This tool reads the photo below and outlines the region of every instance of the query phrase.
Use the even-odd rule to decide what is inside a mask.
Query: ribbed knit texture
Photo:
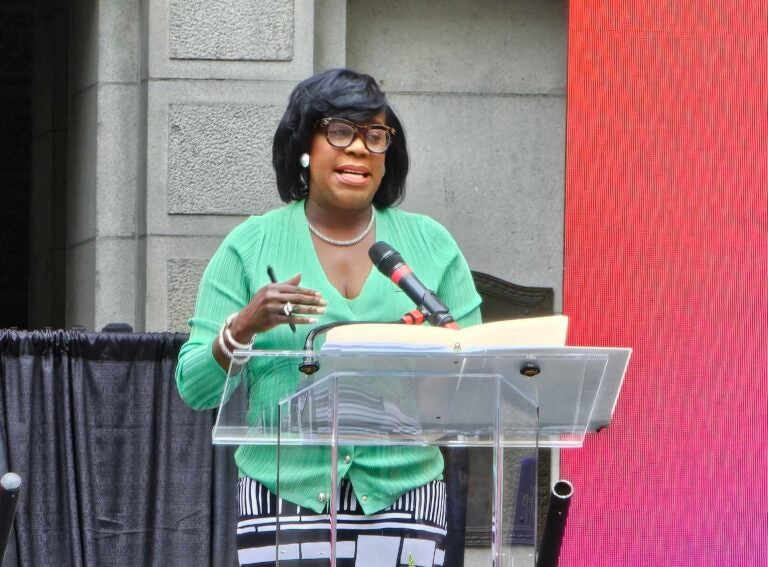
[[[195,409],[215,408],[220,401],[227,374],[213,358],[212,345],[225,318],[244,307],[256,291],[269,282],[267,266],[272,265],[281,281],[301,272],[301,286],[318,290],[328,301],[327,312],[319,318],[317,325],[340,320],[393,321],[415,307],[410,300],[384,276],[373,268],[358,298],[347,299],[330,284],[318,260],[307,224],[302,202],[296,202],[261,216],[249,218],[228,235],[208,265],[201,282],[189,341],[181,348],[176,375],[178,388],[184,400]],[[392,209],[376,210],[375,240],[384,240],[397,249],[426,286],[436,292],[462,327],[480,323],[479,299],[469,269],[454,240],[442,226],[427,217]],[[340,456],[351,456],[350,463],[339,462],[339,478],[348,475],[357,494],[366,498],[361,504],[367,515],[391,505],[402,494],[441,476],[443,463],[437,447],[346,447]],[[329,450],[321,447],[302,447],[281,451],[281,497],[320,513],[326,507],[324,495],[329,493]],[[253,360],[249,366],[251,415],[275,416],[277,402],[295,390],[300,375],[292,362]],[[257,479],[274,492],[276,488],[276,448],[261,446],[241,446],[235,454],[240,473]],[[257,336],[254,348],[300,350],[310,326],[300,326],[294,335],[286,325],[281,325]]]

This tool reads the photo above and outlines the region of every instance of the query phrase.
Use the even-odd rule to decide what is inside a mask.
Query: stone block
[[[293,86],[289,83],[230,81],[155,81],[149,83],[147,133],[147,234],[225,235],[247,215],[262,213],[280,204],[271,165],[272,136]],[[262,141],[256,147],[253,137],[261,127],[254,122],[259,115],[272,124],[260,134]],[[179,128],[191,128],[188,139],[183,139],[179,131],[172,132],[172,109],[177,117]],[[210,189],[214,194],[203,196],[199,205],[183,194],[188,191],[197,195]],[[188,173],[173,171],[178,167],[190,167],[201,173],[198,179]],[[232,195],[225,195],[222,188],[208,186],[219,182],[233,186]],[[221,115],[226,122],[219,125],[205,122]],[[216,135],[219,142],[201,139],[203,135]],[[198,161],[214,169],[202,172]],[[169,212],[197,211],[197,214],[169,214]],[[219,163],[212,161],[215,156],[221,156]],[[204,132],[197,131],[197,127],[205,127]],[[251,153],[244,152],[243,148],[251,148]],[[222,216],[217,211],[229,211]],[[194,151],[203,151],[196,157]],[[185,178],[191,185],[185,187]],[[207,184],[204,189],[197,185]],[[206,209],[212,203],[214,208]]]
[[[66,272],[65,323],[66,329],[75,326],[82,326],[91,331],[95,330],[96,285],[95,270],[95,240],[90,240],[70,247],[67,251],[66,258],[67,268]]]
[[[392,103],[399,113],[408,136],[412,168],[409,175],[404,209],[428,214],[445,225],[460,245],[471,267],[523,285],[550,286],[555,288],[559,300],[562,287],[565,143],[565,99],[561,97],[532,97],[443,95],[439,97],[412,94],[391,96]]]
[[[73,245],[94,238],[96,234],[96,203],[97,135],[97,87],[92,86],[73,97],[70,104],[69,125],[68,131],[70,143],[68,156],[67,185],[68,200],[67,213],[67,243]]]
[[[31,154],[31,162],[35,165],[31,170],[30,195],[30,202],[34,204],[30,210],[30,255],[38,254],[48,249],[52,240],[53,222],[53,203],[51,197],[51,191],[53,175],[53,156],[54,146],[52,133],[46,133],[35,138],[32,143]]]
[[[188,320],[194,313],[195,305],[199,283],[208,261],[196,258],[169,258],[167,262],[167,282],[168,330],[179,332],[189,332]]]
[[[28,305],[28,329],[35,329],[46,326],[46,315],[50,312],[51,306],[50,296],[52,269],[50,254],[44,253],[30,254],[29,260]]]
[[[30,200],[34,205],[30,210],[30,229],[29,324],[31,329],[49,325],[56,328],[64,326],[65,251],[66,241],[66,195],[66,156],[67,136],[66,131],[42,133],[33,140],[32,149],[31,189]]]
[[[66,130],[67,103],[68,99],[67,80],[67,53],[60,45],[66,44],[68,22],[65,13],[54,13],[49,17],[35,20],[35,26],[33,48],[33,87],[30,92],[32,99],[32,131],[34,136],[53,130]]]
[[[99,9],[99,0],[82,0],[71,3],[69,22],[69,58],[70,62],[69,87],[69,93],[77,93],[96,83],[98,79],[99,39],[98,19]]]
[[[50,19],[58,16],[62,14],[66,15],[69,5],[68,0],[35,0],[34,3],[35,16],[36,20]]]
[[[134,327],[136,316],[137,286],[136,279],[138,271],[136,263],[137,257],[137,241],[133,238],[105,238],[101,237],[96,240],[95,247],[95,274],[96,286],[94,322],[95,330],[99,330],[108,323],[116,322],[127,323]]]
[[[53,152],[52,161],[51,196],[53,208],[53,233],[54,237],[52,245],[55,250],[64,251],[67,245],[67,217],[61,212],[67,210],[68,195],[67,186],[69,141],[67,130],[57,130],[53,135]]]
[[[347,3],[336,0],[315,0],[314,45],[314,72],[317,73],[328,69],[346,66],[347,14]]]
[[[205,267],[224,237],[182,237],[150,236],[145,239],[146,251],[146,290],[144,300],[140,307],[145,306],[145,330],[154,332],[173,330],[188,332],[187,321],[193,314],[199,281]]]
[[[148,78],[179,78],[265,80],[301,80],[312,73],[314,3],[307,0],[266,0],[262,2],[214,0],[149,0],[146,21],[148,36]]]
[[[563,94],[566,89],[567,1],[520,0],[513,2],[506,0],[456,0],[448,2],[441,0],[395,0],[384,2],[373,0],[349,0],[347,12],[347,63],[350,67],[370,73],[377,78],[387,92],[400,91],[489,93],[538,93]]]
[[[175,59],[232,60],[255,61],[287,61],[293,58],[294,23],[293,0],[263,0],[259,2],[248,0],[169,0],[169,36],[170,58]]]
[[[140,0],[100,0],[98,13],[99,19],[98,44],[98,81],[103,82],[136,82],[138,78],[138,72],[140,59],[139,32]]]
[[[65,328],[65,253],[62,249],[30,255],[29,305],[29,329],[37,329],[48,326],[54,328]]]
[[[136,232],[136,210],[138,183],[138,148],[139,108],[138,86],[134,84],[103,84],[99,83],[97,97],[98,119],[97,144],[98,148],[96,192],[97,210],[97,232],[99,236],[134,236]]]
[[[284,109],[277,105],[255,106],[228,104],[172,105],[169,110],[168,185],[168,213],[173,214],[241,214],[245,210],[256,210],[273,207],[280,204],[276,194],[274,173],[271,163],[272,137]]]

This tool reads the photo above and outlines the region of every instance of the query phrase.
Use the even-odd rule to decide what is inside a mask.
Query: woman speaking
[[[409,161],[403,127],[372,76],[337,68],[306,79],[295,88],[274,137],[273,159],[279,195],[286,205],[260,216],[251,216],[227,236],[209,263],[201,281],[189,339],[180,352],[175,380],[186,403],[197,409],[214,408],[219,404],[233,350],[241,348],[301,350],[307,332],[314,326],[335,321],[393,321],[414,308],[409,299],[373,267],[367,251],[378,240],[385,240],[401,253],[427,287],[441,298],[461,327],[480,323],[479,300],[467,265],[454,240],[443,227],[426,216],[407,213],[393,207],[403,199]],[[345,519],[337,533],[337,565],[366,565],[366,557],[376,558],[376,565],[443,565],[445,546],[445,487],[442,480],[443,460],[437,447],[364,447],[342,447],[339,458],[339,512]],[[248,445],[237,449],[239,512],[237,542],[240,565],[266,565],[275,563],[275,510],[298,517],[295,532],[280,524],[280,540],[294,542],[281,557],[292,565],[327,565],[328,448],[296,447],[280,451],[281,502],[277,502],[276,447]],[[249,396],[252,412],[274,412],[277,402],[296,388],[296,367],[256,358],[249,363]]]

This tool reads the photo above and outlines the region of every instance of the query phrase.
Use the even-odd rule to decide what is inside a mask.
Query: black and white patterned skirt
[[[337,539],[336,554],[338,567],[393,567],[411,564],[431,567],[443,565],[446,545],[446,492],[444,481],[433,481],[403,495],[389,508],[368,516],[363,514],[348,480],[343,480],[340,487],[337,517]],[[280,567],[328,567],[330,554],[329,516],[279,499],[260,483],[248,477],[241,477],[238,482],[238,508],[237,543],[240,566],[256,566],[273,565],[276,561],[276,510],[280,507]]]

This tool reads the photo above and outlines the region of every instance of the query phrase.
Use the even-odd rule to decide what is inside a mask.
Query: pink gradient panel
[[[562,452],[562,476],[571,480],[576,489],[561,557],[561,566],[666,565],[768,565],[768,211],[768,4],[765,0],[693,1],[572,0],[570,4],[564,309],[571,319],[570,344],[630,346],[635,350],[611,428],[588,438],[583,449]]]

